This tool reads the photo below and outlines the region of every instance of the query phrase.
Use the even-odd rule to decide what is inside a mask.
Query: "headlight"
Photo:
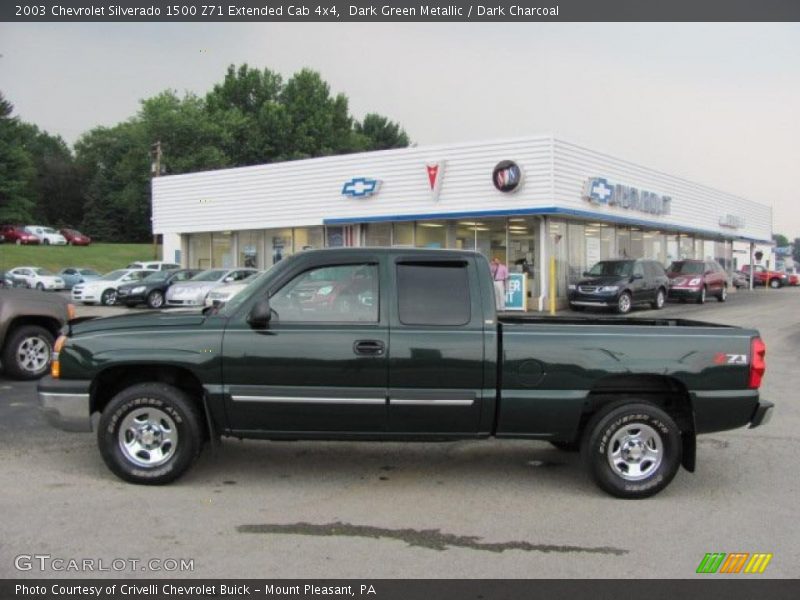
[[[700,285],[702,281],[702,279],[700,278],[694,278],[690,280],[688,285],[693,286]]]
[[[133,288],[130,293],[133,294],[140,294],[145,292],[146,288],[146,286],[138,286],[134,288]]]
[[[601,293],[608,292],[617,292],[619,288],[619,286],[602,286],[597,290]]]
[[[568,284],[568,290],[574,291],[575,289],[576,291],[576,285],[574,284]]]

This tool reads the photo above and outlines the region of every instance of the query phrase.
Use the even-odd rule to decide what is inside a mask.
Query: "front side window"
[[[373,323],[378,322],[378,268],[376,264],[354,264],[317,267],[296,276],[273,295],[270,300],[270,305],[278,322],[330,322]]]
[[[470,320],[470,299],[467,263],[453,262],[455,263],[410,263],[397,265],[398,308],[400,322],[406,325],[423,325],[456,326],[466,325]]]

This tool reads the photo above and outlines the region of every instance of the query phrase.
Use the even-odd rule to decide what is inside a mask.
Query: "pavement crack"
[[[315,524],[302,522],[287,524],[247,524],[237,526],[237,532],[254,534],[302,535],[327,537],[333,536],[356,537],[374,539],[392,539],[406,542],[409,546],[426,548],[441,551],[454,547],[499,553],[509,550],[520,550],[528,552],[561,553],[579,553],[621,555],[627,554],[629,550],[608,546],[589,547],[583,546],[546,544],[534,544],[526,541],[484,542],[477,536],[462,536],[442,532],[438,529],[427,529],[419,530],[410,528],[394,529],[338,522],[323,524]]]

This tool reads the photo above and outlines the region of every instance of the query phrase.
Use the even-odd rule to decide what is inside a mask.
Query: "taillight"
[[[759,389],[766,367],[765,358],[766,348],[765,344],[761,338],[756,337],[751,340],[751,356],[749,382],[748,387],[752,389]]]
[[[52,357],[51,362],[51,376],[54,378],[60,378],[60,359],[59,354],[65,343],[68,337],[61,335],[57,339],[54,345]]]

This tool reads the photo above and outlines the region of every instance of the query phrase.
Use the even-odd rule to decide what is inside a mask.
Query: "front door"
[[[473,435],[478,429],[483,397],[484,325],[479,297],[469,291],[480,289],[473,259],[447,260],[405,260],[398,258],[393,266],[393,276],[396,282],[391,315],[389,375],[389,431],[393,433],[428,435]]]
[[[276,290],[270,290],[270,304],[274,314],[266,329],[254,329],[247,323],[246,315],[239,315],[226,329],[223,348],[223,376],[231,429],[270,432],[304,432],[309,435],[331,432],[379,433],[386,430],[386,412],[388,336],[386,310],[381,308],[379,283],[381,267],[377,258],[370,260],[359,256],[359,263],[335,263],[303,269],[301,262]]]

